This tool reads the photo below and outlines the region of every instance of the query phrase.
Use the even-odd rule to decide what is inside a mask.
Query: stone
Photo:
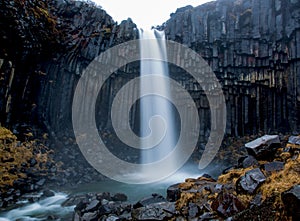
[[[247,168],[253,166],[259,166],[259,163],[253,156],[249,155],[247,156],[245,156],[238,159],[238,167],[241,168]]]
[[[272,157],[277,149],[277,148],[281,147],[281,144],[278,135],[266,135],[264,136],[259,138],[255,140],[245,144],[246,149],[248,152],[248,154],[253,156],[257,159],[268,159]]]
[[[268,163],[267,163],[263,165],[263,169],[265,170],[267,174],[270,174],[274,172],[277,172],[284,169],[284,164],[285,166],[284,162],[276,161]]]
[[[167,188],[167,197],[166,197],[168,201],[173,202],[177,201],[180,197],[180,195],[181,191],[179,187],[179,183],[177,184],[171,185],[171,186]]]
[[[262,194],[260,193],[258,193],[253,199],[250,203],[250,207],[257,206],[261,206],[262,202]]]
[[[121,193],[117,193],[115,194],[110,198],[114,201],[127,201],[128,198],[125,194]]]
[[[35,184],[39,186],[43,186],[45,184],[46,180],[45,178],[41,179]]]
[[[293,220],[300,220],[300,185],[295,185],[295,186],[288,190],[282,193],[281,196],[283,202],[286,210],[289,216],[292,216]]]
[[[150,204],[162,202],[166,202],[166,199],[162,196],[158,194],[152,194],[152,196],[143,198],[143,199],[139,201],[135,204],[134,203],[133,208],[145,207],[146,206]]]
[[[147,205],[148,206],[136,208],[132,210],[132,218],[135,220],[169,220],[175,212],[175,204],[171,202],[158,202],[160,203],[155,203]]]
[[[49,190],[44,190],[42,194],[42,197],[51,197],[55,195],[55,193],[53,191]]]
[[[85,211],[89,212],[93,212],[96,211],[101,204],[101,203],[100,201],[95,199],[95,200],[92,201],[88,204],[87,205],[85,209]]]
[[[200,211],[198,206],[194,203],[189,203],[188,212],[188,216],[189,218],[193,218],[197,217]]]
[[[300,145],[300,136],[290,136],[288,142],[288,143],[293,144]]]
[[[251,194],[255,193],[255,192],[257,189],[266,179],[265,175],[263,174],[259,168],[256,168],[249,171],[247,171],[245,175],[239,178],[237,182],[236,187],[238,193],[245,192]]]
[[[211,208],[223,217],[229,217],[239,212],[240,212],[246,208],[244,204],[234,195],[230,193],[224,192],[220,192],[217,197],[212,203]]]
[[[214,220],[218,218],[216,213],[214,212],[206,212],[202,214],[199,218],[200,221],[205,221]]]
[[[84,213],[80,219],[80,220],[89,221],[95,221],[99,220],[97,218],[97,212],[86,212],[88,213]]]

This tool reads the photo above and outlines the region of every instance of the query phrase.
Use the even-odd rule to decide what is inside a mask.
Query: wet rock
[[[238,161],[238,167],[241,168],[247,168],[253,166],[258,166],[259,164],[259,163],[253,156],[249,155],[247,156],[241,157]]]
[[[246,172],[246,174],[238,179],[236,187],[238,193],[242,193],[240,192],[246,193],[244,192],[248,193],[253,194],[256,190],[266,179],[265,175],[263,174],[259,168],[257,168]]]
[[[284,204],[285,208],[287,211],[288,215],[293,217],[293,221],[300,220],[300,185],[297,185],[282,193],[281,197]]]
[[[257,159],[268,159],[272,158],[272,157],[277,149],[277,148],[281,147],[281,144],[278,135],[266,135],[264,136],[259,138],[251,142],[245,144],[246,149],[250,155],[254,156]]]
[[[224,217],[229,217],[245,209],[246,208],[242,202],[234,195],[230,193],[222,192],[218,195],[218,196],[216,200],[214,200],[211,206],[211,208],[219,214]]]
[[[171,202],[174,202],[180,198],[180,195],[181,191],[179,187],[179,183],[177,184],[171,185],[171,186],[167,188],[167,200]]]
[[[145,198],[137,202],[133,207],[135,208],[144,207],[150,204],[152,204],[162,202],[166,202],[166,199],[162,196],[158,194],[152,194],[152,196],[148,197]]]
[[[256,207],[261,206],[262,202],[262,195],[260,192],[259,195],[258,193],[250,203],[250,207],[256,206],[258,206]]]
[[[200,211],[199,207],[194,203],[189,203],[188,212],[188,217],[191,218],[195,218],[197,215],[198,217],[198,215]]]
[[[114,201],[127,201],[128,198],[125,194],[121,193],[117,193],[115,194],[110,198]]]
[[[87,212],[89,213],[84,213],[83,216],[78,220],[91,221],[95,221],[99,220],[97,218],[97,212]]]
[[[85,211],[89,212],[93,212],[97,210],[99,206],[100,204],[101,206],[101,202],[95,199],[95,200],[92,201],[88,204],[87,205],[85,209]]]
[[[206,212],[202,214],[199,218],[200,221],[203,221],[214,220],[218,218],[217,214],[213,212]]]
[[[44,190],[42,194],[42,197],[51,197],[55,195],[53,191],[49,190]]]
[[[290,136],[288,142],[288,143],[293,144],[300,145],[300,136]]]
[[[275,161],[273,162],[267,163],[263,165],[263,169],[265,170],[267,174],[270,174],[274,172],[277,172],[284,169],[284,162]]]
[[[171,202],[159,202],[161,203],[156,203],[148,205],[147,206],[134,209],[133,208],[132,214],[132,218],[135,220],[167,220],[172,217],[172,216],[175,212],[175,204]]]
[[[39,186],[43,186],[45,184],[46,180],[45,178],[41,179],[35,184]]]

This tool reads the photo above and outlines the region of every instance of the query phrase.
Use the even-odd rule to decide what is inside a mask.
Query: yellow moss
[[[180,199],[179,198],[176,202],[176,208],[179,210],[184,207],[188,205],[188,203],[193,201],[193,198],[197,197],[197,194],[195,193],[183,192],[182,194],[181,192]]]
[[[251,201],[253,200],[254,196],[255,195],[240,194],[237,195],[237,196],[240,201],[246,206],[248,206]]]
[[[26,178],[26,174],[20,172],[20,169],[25,166],[29,167],[29,162],[33,157],[38,163],[34,166],[38,171],[42,171],[47,168],[41,168],[39,163],[45,163],[52,160],[48,156],[49,152],[45,146],[36,143],[36,141],[29,141],[22,143],[17,141],[17,137],[10,131],[6,128],[0,127],[0,187],[0,191],[1,191],[8,186],[12,186],[15,180],[22,178]],[[45,152],[46,149],[46,153],[41,152],[42,148]]]
[[[9,130],[3,127],[0,127],[0,142],[6,140],[10,140],[15,141],[17,139],[15,135]]]
[[[187,190],[191,189],[194,185],[194,183],[190,182],[183,182],[185,183],[180,183],[179,186],[179,188],[183,190]]]
[[[260,187],[260,192],[261,190],[263,199],[265,199],[274,193],[278,192],[281,193],[289,189],[295,185],[300,183],[300,156],[295,160],[293,160],[289,159],[285,165],[284,170],[280,171],[281,172],[274,173],[269,177],[267,179],[265,183]]]
[[[219,177],[217,181],[220,183],[224,184],[228,184],[230,183],[235,185],[237,180],[238,180],[239,177],[244,176],[246,172],[254,168],[252,167],[248,167],[250,168],[242,169],[234,169],[230,171],[226,174],[224,174],[220,176]]]

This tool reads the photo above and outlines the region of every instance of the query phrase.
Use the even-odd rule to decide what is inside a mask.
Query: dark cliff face
[[[300,50],[299,46],[300,32],[300,2],[295,0],[221,0],[194,7],[187,7],[177,10],[164,25],[164,29],[169,40],[173,40],[189,46],[200,54],[210,65],[222,84],[227,103],[227,133],[234,135],[253,134],[260,132],[271,133],[269,132],[287,131],[300,132],[300,60]],[[203,95],[193,96],[200,101],[205,99]],[[179,77],[182,73],[177,69],[172,70]],[[207,107],[199,105],[202,109]],[[208,121],[202,118],[203,122]],[[187,83],[182,83],[188,87]]]
[[[39,1],[35,0],[25,1],[14,0],[10,1],[1,1],[0,9],[1,19],[1,56],[0,103],[1,123],[9,125],[19,122],[46,124],[51,130],[57,132],[66,129],[66,125],[70,130],[71,107],[74,89],[82,72],[93,59],[108,48],[120,43],[136,38],[137,34],[136,25],[129,19],[118,24],[101,8],[91,3],[67,0],[50,1],[46,0]]]
[[[198,7],[185,7],[172,14],[164,26],[167,38],[185,44],[199,53],[209,63],[222,84],[227,104],[227,133],[232,135],[255,134],[261,132],[300,131],[300,73],[300,50],[299,46],[300,32],[300,11],[299,2],[294,0],[268,0],[264,1],[254,0],[228,0],[212,2]],[[28,120],[34,123],[41,122],[58,134],[72,129],[71,120],[71,108],[74,90],[82,72],[94,58],[110,47],[139,37],[135,25],[130,19],[118,24],[103,10],[91,4],[69,0],[41,1],[44,5],[38,5],[35,0],[27,1],[9,1],[1,2],[1,18],[2,36],[1,43],[6,50],[1,52],[1,74],[0,107],[2,123]],[[131,78],[139,74],[139,64],[129,64],[109,79],[99,97],[101,117],[106,119],[101,123],[103,128],[111,126],[108,120],[111,101],[119,88]],[[205,96],[201,90],[194,89],[192,80],[178,68],[171,66],[171,76],[181,83],[191,94],[200,109],[200,120],[203,124],[200,135],[205,138],[209,131],[209,112]],[[15,13],[20,10],[24,13]]]

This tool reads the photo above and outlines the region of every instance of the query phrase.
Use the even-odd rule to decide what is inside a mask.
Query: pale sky
[[[119,23],[123,20],[126,20],[129,16],[133,21],[140,28],[144,28],[148,29],[152,26],[160,25],[169,19],[171,13],[176,11],[177,8],[183,7],[187,5],[197,6],[202,4],[206,2],[213,1],[211,0],[92,0],[102,7],[113,19]]]

